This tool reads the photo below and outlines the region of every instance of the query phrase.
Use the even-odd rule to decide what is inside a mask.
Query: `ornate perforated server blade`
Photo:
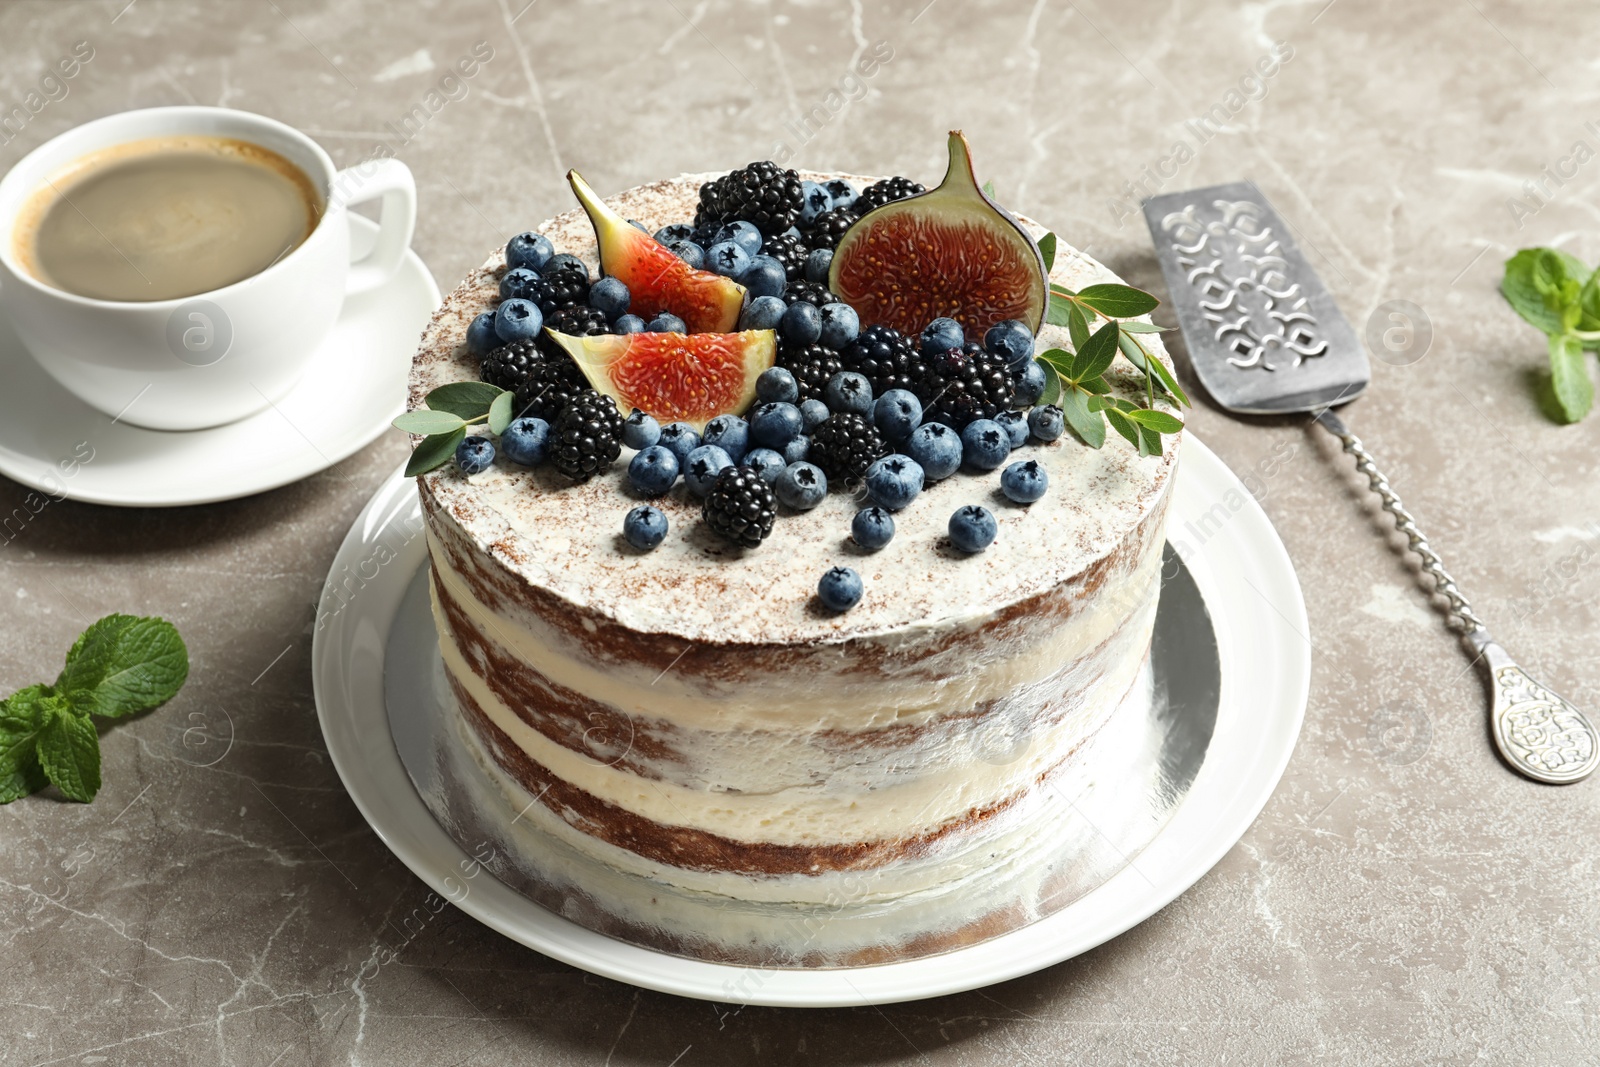
[[[1531,678],[1496,643],[1367,450],[1330,408],[1354,400],[1368,385],[1370,370],[1363,347],[1325,286],[1298,249],[1287,225],[1251,182],[1239,182],[1154,197],[1143,208],[1195,372],[1215,401],[1232,412],[1247,414],[1309,412],[1340,441],[1423,567],[1442,608],[1489,667],[1493,700],[1491,726],[1497,748],[1510,768],[1541,783],[1568,784],[1588,776],[1600,761],[1600,736],[1582,712]]]

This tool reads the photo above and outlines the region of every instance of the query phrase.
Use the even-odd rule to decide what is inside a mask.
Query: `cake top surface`
[[[1071,578],[1115,549],[1156,505],[1176,465],[1179,438],[1168,437],[1164,455],[1143,457],[1113,432],[1098,451],[1067,434],[1050,443],[1028,440],[1010,459],[1036,459],[1048,473],[1049,491],[1029,506],[1011,503],[1000,491],[999,472],[957,474],[929,485],[895,518],[895,538],[882,550],[868,554],[850,540],[851,519],[865,499],[836,489],[807,513],[781,508],[771,535],[756,549],[740,549],[716,537],[700,520],[700,502],[681,481],[665,496],[652,500],[671,524],[664,543],[646,554],[629,547],[622,534],[623,516],[646,498],[629,487],[625,471],[633,451],[626,448],[610,472],[575,486],[547,465],[528,470],[498,457],[489,469],[467,478],[451,463],[421,476],[436,499],[479,547],[516,574],[578,607],[638,631],[669,634],[696,642],[769,644],[837,640],[990,619],[996,612]],[[409,407],[419,407],[428,391],[451,382],[478,379],[477,359],[464,346],[472,317],[496,304],[505,255],[499,249],[449,294],[425,331],[411,373]],[[619,212],[651,229],[692,219],[704,173],[649,183],[606,198]],[[970,503],[987,507],[998,521],[998,535],[987,551],[967,556],[951,546],[945,533],[952,513]],[[576,254],[597,273],[597,247],[589,220],[576,208],[537,228],[561,251]],[[815,596],[818,578],[832,566],[853,567],[867,590],[859,605],[844,614],[828,611]],[[1093,283],[1118,280],[1105,266],[1058,240],[1051,280],[1076,290]],[[1037,350],[1071,346],[1066,330],[1045,324],[1037,336]],[[1135,397],[1143,379],[1114,368],[1106,377],[1117,392]],[[845,177],[861,185],[875,180],[851,175],[807,174],[813,181]],[[1158,334],[1141,339],[1170,365]],[[1022,218],[1037,238],[1046,230]]]

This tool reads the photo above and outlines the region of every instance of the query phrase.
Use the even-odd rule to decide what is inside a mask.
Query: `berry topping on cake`
[[[832,480],[848,481],[862,478],[871,464],[885,454],[887,450],[881,435],[874,425],[863,415],[851,412],[834,413],[814,431],[811,437],[809,460],[823,470]]]
[[[500,388],[514,391],[526,380],[534,365],[543,361],[544,355],[538,350],[536,341],[523,340],[494,349],[484,356],[480,366],[480,380]]]
[[[787,282],[803,280],[809,250],[800,237],[788,234],[780,234],[766,239],[760,248],[760,254],[771,257],[783,266]]]
[[[554,426],[551,451],[556,470],[574,481],[585,481],[608,468],[619,457],[621,446],[620,435],[622,418],[612,398],[591,391],[573,399]]]
[[[771,533],[776,515],[776,496],[759,470],[751,466],[729,466],[719,473],[703,504],[702,517],[712,531],[727,540],[747,549],[757,547]]]
[[[765,235],[774,236],[782,233],[798,221],[803,207],[803,191],[796,171],[781,168],[771,161],[759,161],[734,171],[702,186],[695,224],[697,228],[741,220],[753,223]]]
[[[902,176],[893,176],[874,183],[866,187],[854,202],[851,209],[858,217],[886,204],[924,193],[926,190],[925,186]]]
[[[859,603],[864,591],[862,579],[853,569],[846,567],[835,567],[825,572],[819,581],[818,590],[819,599],[828,609],[839,612],[847,611]]]
[[[777,364],[791,373],[796,383],[797,394],[802,401],[814,399],[821,402],[828,382],[842,369],[840,354],[818,343],[798,344],[785,342],[780,346],[777,356]]]
[[[888,325],[872,325],[863,329],[854,341],[841,350],[840,359],[845,367],[865,376],[871,384],[874,392],[880,395],[892,389],[917,390],[926,371],[926,365],[912,340]]]
[[[924,404],[926,420],[943,422],[959,429],[977,419],[990,419],[1010,405],[1013,393],[1012,380],[1002,360],[987,353],[977,344],[969,342],[961,349],[951,349],[929,358],[920,381],[913,389]]]
[[[997,525],[994,515],[986,508],[976,505],[968,505],[957,510],[951,517],[948,524],[948,534],[953,545],[962,552],[971,553],[982,552],[992,544],[997,534]]]

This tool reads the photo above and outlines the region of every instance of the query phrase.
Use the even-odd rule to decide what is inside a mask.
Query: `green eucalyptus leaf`
[[[1121,435],[1137,448],[1140,444],[1140,439],[1137,427],[1128,418],[1126,414],[1115,407],[1107,407],[1104,412],[1107,422]]]
[[[1180,432],[1183,428],[1183,422],[1169,413],[1149,408],[1137,408],[1127,413],[1127,417],[1139,426],[1147,428],[1159,434],[1172,434]]]
[[[459,415],[446,411],[438,411],[424,408],[406,412],[394,420],[392,426],[405,432],[424,436],[449,433],[465,425],[464,419]]]
[[[1151,294],[1126,285],[1114,283],[1099,283],[1085,288],[1078,293],[1078,300],[1108,318],[1129,318],[1147,314],[1159,306],[1159,301]]]
[[[1190,400],[1172,373],[1159,358],[1150,357],[1136,339],[1123,333],[1119,337],[1119,347],[1128,360],[1148,376],[1153,375],[1156,384],[1182,406],[1190,406]]]
[[[1084,443],[1095,449],[1103,447],[1105,439],[1105,425],[1103,416],[1099,412],[1090,409],[1089,403],[1097,398],[1091,398],[1076,389],[1064,388],[1059,403],[1067,424]]]
[[[1057,243],[1056,235],[1052,232],[1048,232],[1036,242],[1044,261],[1047,272],[1053,268],[1056,253]]]
[[[1062,387],[1059,374],[1054,365],[1041,360],[1040,364],[1045,376],[1045,385],[1038,403],[1042,405],[1051,405],[1059,403],[1062,393]]]
[[[406,477],[413,477],[430,471],[449,461],[453,455],[457,447],[466,436],[466,426],[461,426],[452,432],[425,437],[413,451],[404,471]]]
[[[982,188],[984,193],[992,200],[995,196],[995,189],[992,180],[986,180],[983,184]]]
[[[485,416],[493,402],[503,390],[496,386],[483,382],[457,382],[436,388],[425,397],[425,403],[429,409],[455,414],[464,420],[476,420]]]
[[[513,418],[513,406],[514,394],[510,391],[502,391],[492,402],[488,412],[487,423],[489,430],[496,435],[502,434]]]
[[[1589,374],[1586,357],[1579,339],[1568,334],[1550,336],[1549,349],[1553,392],[1565,420],[1570,423],[1578,422],[1589,412],[1593,403],[1593,384]]]
[[[1046,322],[1051,325],[1058,326],[1068,326],[1068,316],[1075,306],[1070,299],[1052,291],[1047,307]]]
[[[1160,456],[1163,452],[1163,445],[1160,432],[1146,426],[1136,424],[1139,440],[1139,452],[1141,456]]]
[[[1100,377],[1109,367],[1117,355],[1119,331],[1118,323],[1108,320],[1100,329],[1096,331],[1078,348],[1069,377],[1076,382]]]
[[[1078,387],[1092,394],[1104,395],[1111,393],[1111,387],[1103,377],[1095,377],[1082,380],[1076,383]]]
[[[1123,332],[1145,334],[1166,332],[1168,328],[1161,327],[1153,323],[1141,321],[1124,321],[1119,324]]]
[[[1087,317],[1081,307],[1074,302],[1070,310],[1067,323],[1070,338],[1076,351],[1082,351],[1089,339],[1090,335]]]

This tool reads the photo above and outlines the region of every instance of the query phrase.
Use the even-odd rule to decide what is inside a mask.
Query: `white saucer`
[[[418,256],[409,250],[394,278],[382,288],[347,301],[335,327],[321,345],[304,378],[284,399],[247,419],[212,429],[180,432],[151,430],[119,422],[88,406],[49,377],[29,355],[6,322],[0,318],[0,456],[0,474],[54,497],[118,506],[170,506],[200,504],[246,496],[294,482],[332,466],[372,442],[404,408],[406,381],[419,336],[441,299],[436,283]],[[372,246],[378,226],[364,217],[351,215],[353,252],[359,256]]]
[[[1308,694],[1311,661],[1304,601],[1290,561],[1266,516],[1231,471],[1199,441],[1187,434],[1169,516],[1168,541],[1180,554],[1210,613],[1222,671],[1215,730],[1188,795],[1145,851],[1103,885],[1036,923],[981,943],[937,956],[870,967],[799,970],[755,969],[683,958],[599,935],[546,910],[490,875],[441,828],[418,795],[392,742],[384,694],[385,654],[402,600],[427,556],[414,482],[398,474],[378,490],[343,541],[323,593],[313,647],[313,682],[319,717],[330,755],[352,799],[387,846],[432,889],[493,929],[554,958],[607,977],[664,992],[723,1002],[805,1007],[860,1006],[939,996],[997,983],[1059,963],[1121,934],[1169,903],[1207,872],[1247,830],[1280,780],[1298,735]],[[354,596],[347,586],[350,572],[365,578]]]

